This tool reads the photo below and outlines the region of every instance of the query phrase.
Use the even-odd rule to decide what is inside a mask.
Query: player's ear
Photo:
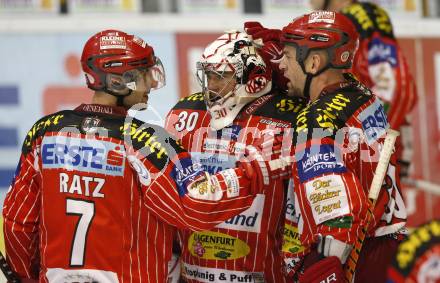
[[[315,74],[319,72],[326,64],[327,59],[324,53],[320,52],[314,52],[312,51],[305,61],[305,68],[308,73]]]

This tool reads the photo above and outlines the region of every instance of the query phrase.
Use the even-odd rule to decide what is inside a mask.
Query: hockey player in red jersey
[[[197,230],[209,229],[252,206],[256,194],[259,195],[271,179],[266,163],[258,153],[248,148],[257,158],[248,165],[211,174],[204,173],[199,162],[193,162],[190,155],[160,127],[144,123],[127,115],[127,109],[139,103],[146,103],[150,90],[161,87],[164,83],[165,75],[161,62],[154,54],[153,48],[140,38],[115,30],[106,30],[91,37],[85,45],[81,60],[89,88],[95,91],[92,104],[82,104],[74,110],[61,111],[47,116],[37,121],[27,135],[14,179],[5,199],[3,211],[5,243],[8,263],[20,278],[51,282],[166,282],[167,264],[171,257],[172,240],[175,227]]]
[[[396,39],[394,35],[392,24],[387,12],[377,5],[373,3],[365,2],[359,2],[355,0],[311,0],[312,7],[316,10],[328,10],[342,13],[346,16],[353,22],[360,37],[359,46],[353,61],[353,65],[351,71],[359,80],[373,91],[384,103],[384,107],[391,127],[398,130],[405,121],[405,117],[413,108],[416,102],[417,96],[414,81],[409,71],[408,66]]]
[[[416,104],[417,98],[417,93],[414,80],[410,72],[404,55],[394,35],[392,24],[387,12],[376,4],[363,1],[349,0],[309,0],[314,10],[327,10],[341,13],[348,17],[355,26],[359,36],[359,46],[354,58],[350,71],[365,85],[373,91],[382,101],[391,127],[398,130],[402,128],[402,140],[412,139],[407,132],[409,126],[406,117],[412,110]],[[279,35],[281,31],[263,28],[259,23],[250,22],[245,24],[246,29],[255,39],[261,38],[265,41]],[[407,176],[411,153],[411,149],[404,153],[404,149],[400,139],[398,139],[398,159],[402,169],[403,176]]]
[[[375,95],[345,70],[350,68],[357,45],[358,35],[354,26],[347,17],[341,14],[327,11],[319,11],[296,18],[282,29],[281,40],[284,44],[284,56],[280,63],[280,68],[289,80],[290,92],[308,97],[311,103],[298,114],[294,138],[295,156],[292,172],[294,184],[296,218],[301,242],[303,246],[303,255],[297,263],[300,270],[296,275],[301,282],[345,282],[343,267],[365,222],[368,205],[368,193],[386,132],[389,127],[384,108]],[[395,157],[393,156],[379,196],[360,256],[355,275],[355,282],[386,282],[386,268],[396,250],[399,238],[406,221],[405,207],[399,189],[400,185]]]
[[[407,115],[413,110],[417,100],[417,93],[414,80],[409,70],[406,60],[395,36],[390,18],[386,11],[379,6],[370,2],[351,0],[311,0],[311,4],[315,10],[326,10],[340,12],[348,17],[354,24],[360,36],[359,47],[354,59],[351,71],[359,80],[373,91],[382,101],[391,127],[400,130],[402,135],[397,141],[397,157],[401,167],[401,176],[407,177],[412,153],[411,148],[403,148],[405,144],[411,143],[411,134]]]
[[[206,47],[197,66],[203,93],[196,93],[182,98],[170,112],[166,121],[166,129],[180,139],[183,146],[190,151],[192,156],[198,159],[205,169],[212,174],[220,170],[231,168],[242,154],[245,147],[264,140],[271,141],[275,135],[287,137],[286,148],[290,148],[291,134],[290,129],[295,123],[296,115],[304,105],[303,98],[286,96],[279,90],[285,88],[278,81],[275,83],[273,66],[278,66],[276,59],[280,59],[283,51],[277,43],[263,46],[257,50],[244,32],[230,32],[222,35]],[[285,276],[283,272],[283,259],[280,253],[286,185],[280,177],[271,187],[267,187],[257,196],[249,209],[231,218],[210,230],[195,232],[183,229],[179,231],[182,250],[181,261],[183,281],[191,282],[285,282]],[[214,239],[222,239],[221,243],[213,242]]]

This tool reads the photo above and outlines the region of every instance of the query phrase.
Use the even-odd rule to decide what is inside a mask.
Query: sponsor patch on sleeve
[[[203,177],[201,177],[192,182],[188,186],[188,195],[193,198],[202,200],[217,201],[221,199],[223,195],[223,191],[220,188],[219,183],[216,176],[211,176],[210,179]]]
[[[240,187],[238,179],[238,177],[235,172],[234,169],[229,169],[225,170],[220,173],[223,177],[227,185],[227,197],[229,198],[238,197],[240,192]]]
[[[175,181],[177,185],[178,191],[180,196],[184,196],[187,192],[186,186],[202,173],[203,173],[201,164],[194,162],[189,158],[184,158],[179,160],[174,166],[170,174]]]
[[[329,175],[307,182],[305,185],[306,192],[316,225],[320,224],[328,220],[347,215],[350,211],[345,186],[341,176],[337,175]]]
[[[397,53],[396,46],[393,44],[384,42],[384,41],[379,38],[374,38],[371,42],[369,48],[368,54],[368,58],[369,64],[377,64],[382,62],[386,62],[390,63],[393,67],[397,66],[398,63],[397,58]]]
[[[335,151],[334,145],[326,144],[322,144],[320,145],[313,145],[310,147],[296,153],[296,157],[298,170],[298,174],[301,182],[304,182],[312,178],[320,176],[326,173],[341,173],[346,171],[342,158],[339,153]]]
[[[371,145],[375,142],[380,138],[385,135],[387,130],[389,126],[383,105],[379,101],[378,99],[375,99],[374,103],[369,106],[358,115],[358,118],[362,124],[362,127],[365,133],[367,145]]]

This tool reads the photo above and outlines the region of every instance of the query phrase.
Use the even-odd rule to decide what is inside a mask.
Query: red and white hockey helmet
[[[105,30],[94,35],[87,41],[84,47],[81,59],[82,68],[85,74],[88,87],[93,90],[101,90],[106,91],[114,95],[129,95],[131,91],[136,89],[136,79],[142,70],[151,69],[156,89],[165,86],[165,75],[163,66],[159,58],[155,56],[153,48],[140,38],[136,36],[127,34],[124,32],[116,30]]]
[[[220,129],[231,124],[240,111],[245,105],[270,91],[272,87],[272,69],[257,52],[257,50],[253,45],[251,40],[246,33],[235,31],[231,31],[222,35],[206,47],[204,51],[201,59],[197,64],[197,73],[204,95],[206,105],[212,116],[211,126],[215,129]],[[208,76],[213,75],[223,78],[228,73],[233,75],[230,80],[225,80],[223,89],[227,89],[229,84],[234,84],[232,90],[225,94],[222,90],[216,89],[210,89],[208,83]]]
[[[281,41],[287,45],[293,45],[297,49],[296,59],[303,68],[304,61],[309,54],[310,50],[326,50],[329,58],[328,67],[342,69],[348,69],[351,67],[354,55],[358,45],[358,33],[352,22],[344,15],[340,13],[328,11],[316,11],[295,19],[282,29]]]

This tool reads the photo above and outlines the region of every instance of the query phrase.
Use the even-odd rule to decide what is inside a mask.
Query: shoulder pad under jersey
[[[67,110],[63,111],[60,111],[43,117],[36,122],[34,124],[31,129],[27,133],[23,145],[22,150],[23,154],[27,154],[31,150],[33,142],[38,138],[43,136],[46,131],[49,131],[61,129],[65,125],[64,122],[66,115],[72,110]]]
[[[204,101],[204,97],[203,93],[198,92],[200,93],[195,93],[185,97],[181,98],[178,102],[172,109],[172,110],[179,109],[187,109],[202,110],[206,110],[206,105]]]
[[[170,160],[171,160],[178,154],[185,151],[179,142],[172,137],[160,126],[145,123],[137,119],[133,119],[132,121],[123,123],[125,124],[120,128],[121,133],[126,145],[131,146],[136,151],[147,158],[154,166],[160,170],[164,169]]]
[[[300,133],[308,129],[308,135],[312,135],[312,130],[319,129],[329,130],[333,135],[338,130],[344,127],[348,119],[364,104],[375,97],[370,92],[364,91],[360,86],[348,86],[325,94],[302,110],[298,115],[296,123],[296,132]]]
[[[385,10],[373,3],[363,2],[357,2],[343,9],[342,13],[351,19],[360,35],[360,39],[369,38],[375,32],[379,32],[382,36],[389,37],[394,39],[393,29],[391,21],[388,14]]]
[[[298,97],[290,97],[284,94],[275,94],[272,98],[267,101],[252,114],[255,115],[282,120],[288,122],[294,123],[296,121],[296,117],[300,110],[306,106],[307,102],[306,98]]]

